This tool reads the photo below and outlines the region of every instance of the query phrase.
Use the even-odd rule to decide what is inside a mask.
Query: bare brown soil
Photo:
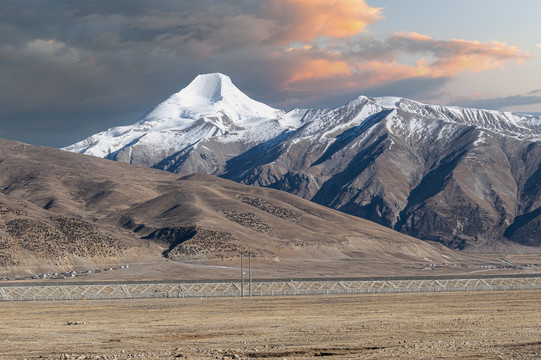
[[[0,309],[0,359],[156,359],[306,359],[310,358],[337,359],[541,359],[541,312],[539,306],[540,290],[490,293],[398,294],[351,296],[233,299],[177,299],[77,302],[24,302],[2,303]]]

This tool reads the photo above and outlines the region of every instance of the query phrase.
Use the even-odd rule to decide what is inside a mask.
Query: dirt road
[[[0,359],[145,359],[305,359],[309,358],[332,359],[473,359],[541,359],[541,291],[511,291],[513,292],[402,294],[348,296],[233,299],[178,299],[59,302],[17,302],[0,304]]]

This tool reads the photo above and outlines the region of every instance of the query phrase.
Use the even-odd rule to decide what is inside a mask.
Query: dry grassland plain
[[[21,302],[0,302],[0,359],[7,359],[238,359],[447,359],[541,359],[541,291],[511,291],[506,292],[432,293],[266,298],[216,298],[95,301]]]

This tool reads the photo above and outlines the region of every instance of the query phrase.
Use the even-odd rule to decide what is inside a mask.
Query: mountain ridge
[[[240,251],[251,247],[260,277],[358,276],[362,275],[424,274],[427,262],[442,264],[437,268],[429,268],[433,272],[463,273],[498,263],[497,259],[456,253],[438,244],[429,244],[368,221],[336,211],[281,191],[244,185],[206,174],[179,175],[138,166],[0,139],[0,275],[11,272],[30,274],[64,271],[71,269],[103,269],[106,264],[130,264],[130,268],[109,276],[126,274],[126,279],[205,278],[230,278],[238,276]]]
[[[128,137],[114,136],[114,131],[105,132],[85,140],[87,145],[103,149],[109,147],[109,152],[100,155],[109,159],[143,165],[180,174],[209,173],[250,185],[256,185],[284,190],[335,209],[371,220],[421,239],[437,241],[455,248],[481,248],[509,240],[523,244],[541,245],[541,218],[538,214],[541,200],[541,118],[522,114],[424,104],[411,100],[394,97],[373,98],[361,96],[336,109],[310,110],[295,109],[289,112],[277,112],[275,116],[227,123],[220,119],[208,117],[209,112],[203,112],[188,120],[190,125],[182,129],[128,128]],[[93,155],[91,149],[78,143],[65,149]],[[210,91],[204,94],[210,103],[215,92]],[[204,75],[197,78],[215,77],[220,75]],[[165,123],[170,119],[156,119]]]

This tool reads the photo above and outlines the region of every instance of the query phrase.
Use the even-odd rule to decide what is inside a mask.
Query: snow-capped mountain
[[[496,246],[508,240],[530,245],[541,245],[541,118],[513,113],[432,105],[395,97],[372,98],[361,96],[337,109],[280,111],[253,100],[235,87],[227,76],[219,74],[199,75],[191,84],[159,105],[133,125],[110,129],[66,148],[68,150],[152,167],[182,174],[205,172],[248,184],[277,188],[343,211],[369,219],[422,239],[435,240],[454,247]]]
[[[245,140],[248,133],[258,133],[263,140],[273,136],[282,124],[277,124],[275,119],[280,118],[283,112],[251,99],[243,93],[232,83],[230,78],[222,74],[215,73],[197,76],[189,85],[160,104],[133,125],[116,127],[92,136],[65,149],[71,151],[127,162],[152,166],[166,157],[186,148],[196,147],[201,140],[220,137],[230,142]]]

